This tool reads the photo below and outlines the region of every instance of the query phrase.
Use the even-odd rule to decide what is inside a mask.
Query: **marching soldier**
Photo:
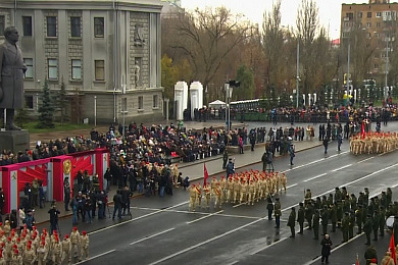
[[[374,237],[374,239],[372,240],[376,241],[378,240],[378,236],[379,222],[378,216],[378,212],[377,208],[374,212],[374,216],[372,221],[372,225]]]
[[[215,185],[215,189],[214,191],[216,199],[215,198],[215,203],[214,208],[219,207],[217,208],[221,208],[222,206],[222,191],[220,183],[218,183]]]
[[[363,228],[364,231],[366,236],[366,240],[367,240],[365,244],[368,245],[370,245],[370,238],[372,230],[372,222],[371,215],[367,215],[367,218]]]
[[[61,264],[62,252],[62,247],[60,242],[59,241],[58,235],[56,234],[52,243],[51,244],[52,260],[53,264]]]
[[[196,195],[198,206],[200,208],[202,208],[201,201],[202,203],[202,188],[199,182],[195,187]]]
[[[384,231],[386,218],[385,213],[384,207],[382,206],[381,205],[378,218],[379,220],[379,224],[380,236],[383,237],[384,237]]]
[[[268,220],[272,220],[272,214],[274,207],[273,200],[272,202],[272,197],[269,195],[268,194],[267,203],[268,219]]]
[[[303,203],[300,202],[299,205],[299,207],[297,215],[297,221],[299,224],[300,230],[299,234],[303,234],[303,229],[305,217],[305,212]]]
[[[332,232],[336,232],[337,216],[337,214],[335,206],[332,204],[331,206],[330,204],[329,211],[329,217],[331,221],[332,225]]]
[[[196,209],[196,198],[197,194],[195,184],[192,184],[189,190],[190,194],[190,200],[189,207],[190,211],[195,211]]]
[[[355,217],[354,211],[351,211],[350,214],[349,231],[348,229],[349,233],[349,239],[353,238],[354,234]]]
[[[295,238],[295,224],[296,216],[295,207],[292,207],[291,210],[291,212],[289,216],[287,226],[289,226],[291,231],[291,235],[290,238]]]
[[[362,222],[363,224],[362,217],[362,205],[358,205],[358,207],[356,211],[355,212],[356,223],[358,228],[357,234],[361,234],[362,232]]]
[[[281,173],[280,177],[281,183],[283,187],[285,194],[286,192],[287,178],[285,173]]]
[[[348,241],[349,233],[349,221],[350,223],[349,213],[347,212],[345,212],[345,215],[342,220],[342,225],[341,229],[343,234],[343,241],[341,242],[346,242]]]
[[[308,229],[311,230],[312,228],[312,220],[314,212],[314,208],[311,201],[306,205],[305,210],[305,219],[307,220],[308,224]]]
[[[72,261],[71,255],[71,251],[72,247],[70,239],[68,234],[66,234],[62,242],[62,261],[63,263],[65,259],[68,263],[69,264],[71,264],[71,259]]]
[[[323,235],[327,234],[327,229],[329,216],[327,206],[325,205],[321,213],[321,217],[322,231]]]
[[[316,210],[315,211],[314,215],[312,219],[313,223],[312,221],[312,226],[314,233],[314,240],[318,240],[319,238],[319,218],[320,218],[319,214],[319,210],[318,209]]]
[[[281,204],[278,197],[277,199],[276,197],[275,202],[274,208],[275,224],[276,224],[275,228],[279,229],[280,227],[280,218],[282,213],[281,210]]]
[[[312,194],[310,189],[307,189],[304,197],[304,205],[307,206],[307,205],[312,199]]]
[[[46,263],[48,252],[48,250],[46,246],[46,243],[45,238],[43,241],[42,239],[40,245],[37,249],[37,257],[38,265],[45,265]]]
[[[227,202],[231,202],[232,203],[233,194],[234,190],[234,186],[233,177],[231,176],[228,177],[227,188]]]
[[[241,180],[240,187],[240,203],[247,201],[248,184],[246,180],[244,178]]]
[[[10,261],[9,265],[21,265],[23,264],[23,260],[20,254],[19,253],[18,249],[15,248],[13,251]]]
[[[203,190],[205,197],[206,208],[209,209],[210,207],[211,193],[210,186],[207,184],[206,183],[203,187]]]
[[[233,202],[236,203],[237,201],[240,188],[240,184],[238,176],[237,178],[236,176],[234,180],[233,191],[234,196],[233,198]]]
[[[26,264],[34,264],[34,263],[36,260],[36,255],[33,249],[32,248],[31,244],[28,244],[26,249],[24,250],[23,259],[23,263]]]
[[[255,184],[253,180],[254,179],[250,179],[248,187],[248,205],[254,205],[255,189]]]
[[[89,255],[89,239],[88,235],[86,231],[83,231],[80,239],[82,252],[81,256],[81,260],[85,260],[88,259]]]
[[[73,231],[71,232],[70,237],[72,253],[73,258],[79,257],[80,238],[80,234],[77,228],[78,227],[73,227]]]

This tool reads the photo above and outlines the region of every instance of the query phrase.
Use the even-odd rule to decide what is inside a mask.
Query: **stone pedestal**
[[[20,130],[22,131],[0,131],[0,150],[3,151],[4,149],[9,150],[10,150],[15,154],[19,152],[20,151],[25,151],[25,149],[29,149],[30,147],[30,137],[29,132],[25,130]]]

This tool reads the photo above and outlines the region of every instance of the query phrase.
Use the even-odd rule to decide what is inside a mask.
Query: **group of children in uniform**
[[[394,133],[387,132],[389,133],[367,132],[369,133],[359,134],[350,137],[350,152],[355,155],[362,154],[378,154],[392,151],[398,149],[398,133],[394,132]]]
[[[83,260],[88,258],[89,254],[89,237],[85,230],[81,234],[75,226],[69,236],[67,233],[62,240],[56,229],[50,236],[45,227],[41,234],[34,225],[30,231],[25,224],[18,234],[17,229],[11,229],[9,222],[7,220],[3,226],[0,222],[0,265],[5,264],[15,265],[32,264],[44,265],[49,261],[53,264],[71,264],[75,260]]]
[[[224,203],[244,203],[249,205],[253,205],[261,199],[264,200],[270,195],[274,195],[283,190],[286,192],[287,179],[285,173],[273,172],[263,172],[251,170],[230,175],[227,180],[223,175],[219,181],[215,176],[210,183],[198,184],[191,184],[189,189],[190,197],[190,202],[189,207],[190,211],[195,211],[197,207],[209,209],[213,197],[214,199],[214,208],[221,208]],[[202,199],[204,199],[204,203],[202,203]]]

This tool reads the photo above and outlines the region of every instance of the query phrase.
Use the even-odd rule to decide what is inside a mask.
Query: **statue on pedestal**
[[[4,32],[5,39],[4,43],[0,45],[0,113],[4,113],[6,109],[6,130],[20,130],[22,129],[14,124],[14,117],[15,109],[23,108],[24,96],[24,89],[23,85],[24,81],[24,74],[27,69],[23,62],[22,52],[16,43],[19,41],[19,35],[17,29],[13,26],[6,28]]]

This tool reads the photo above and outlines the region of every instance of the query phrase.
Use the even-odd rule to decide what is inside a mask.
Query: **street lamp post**
[[[297,46],[297,56],[296,77],[296,94],[297,92],[296,101],[296,109],[298,109],[299,105],[299,84],[300,80],[299,75],[299,65],[300,43],[298,39]]]
[[[96,128],[97,122],[97,96],[94,96],[94,125]]]
[[[229,82],[228,82],[224,84],[224,87],[226,95],[227,106],[226,121],[226,130],[228,133],[231,129],[231,120],[230,111],[231,113],[230,107],[230,103],[232,95],[233,90],[233,86],[231,86]]]

